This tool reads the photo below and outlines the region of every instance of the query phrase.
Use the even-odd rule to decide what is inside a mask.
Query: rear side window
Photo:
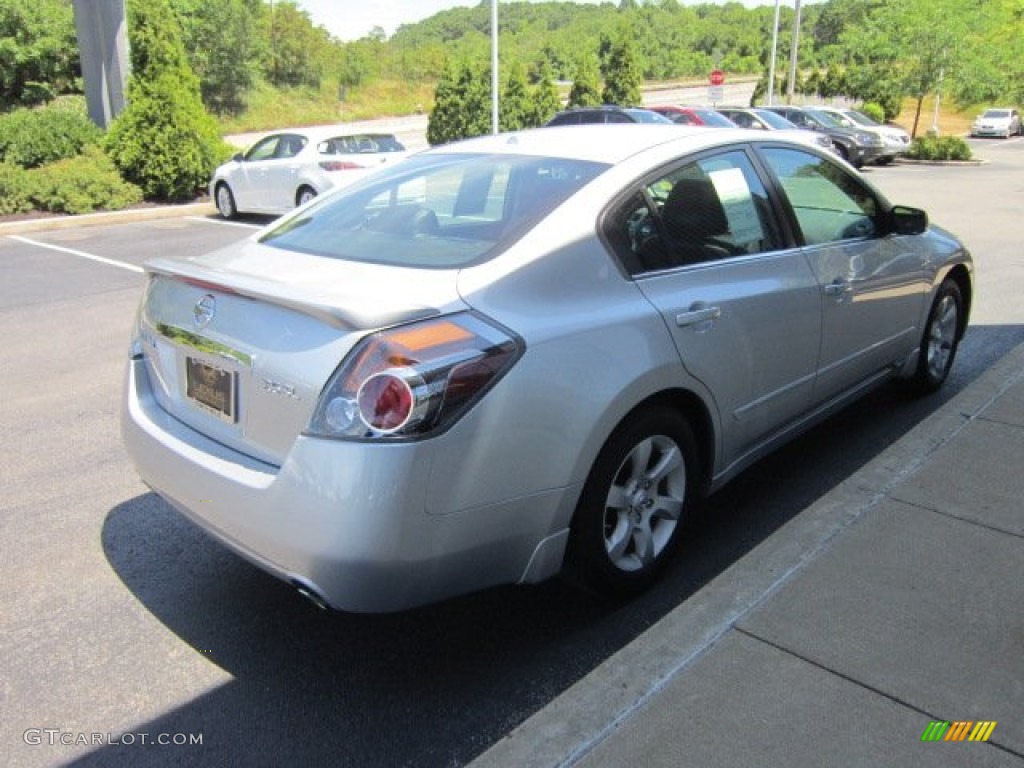
[[[260,240],[267,245],[343,260],[427,268],[457,268],[485,260],[504,250],[552,210],[608,167],[604,164],[562,159],[497,155],[452,154],[413,157],[378,172],[363,181],[325,197],[298,216],[287,220]]]
[[[765,190],[744,151],[733,151],[707,157],[676,169],[646,184],[608,218],[605,233],[631,274],[651,272],[775,250],[780,247],[780,239]]]
[[[792,209],[806,244],[813,245],[876,235],[876,219],[880,211],[880,205],[874,194],[856,178],[844,169],[820,156],[798,150],[768,147],[762,150],[765,160],[778,179]]]

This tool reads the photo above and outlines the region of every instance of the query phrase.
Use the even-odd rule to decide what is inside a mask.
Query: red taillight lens
[[[464,313],[398,327],[370,335],[357,345],[328,382],[310,425],[309,433],[321,436],[357,438],[414,437],[447,428],[508,370],[522,352],[522,341],[475,314]]]

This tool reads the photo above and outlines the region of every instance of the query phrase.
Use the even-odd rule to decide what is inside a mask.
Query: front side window
[[[740,150],[708,157],[680,167],[643,186],[608,219],[606,235],[631,273],[655,271],[775,250],[780,247],[780,240],[763,186],[745,153]]]
[[[455,268],[477,263],[506,249],[538,221],[608,167],[604,164],[567,159],[492,155],[451,154],[415,156],[327,197],[269,232],[260,241],[268,245],[343,260],[425,268]]]
[[[250,149],[245,156],[245,159],[250,162],[270,159],[274,157],[282,136],[272,136],[264,139],[259,142]]]
[[[770,147],[761,150],[767,163],[776,176],[788,200],[803,236],[805,244],[812,245],[873,236],[877,232],[876,222],[880,209],[879,202],[871,191],[850,173],[824,158],[801,150]]]

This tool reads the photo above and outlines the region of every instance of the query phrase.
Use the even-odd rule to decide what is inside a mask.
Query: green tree
[[[272,3],[264,19],[269,41],[264,68],[265,76],[274,84],[280,86],[308,86],[319,87],[330,52],[330,39],[326,30],[313,24],[308,13],[290,1]]]
[[[489,71],[478,69],[466,62],[449,63],[439,82],[435,94],[435,106],[428,118],[427,139],[432,146],[466,138],[488,134],[491,130]]]
[[[128,30],[132,72],[128,87],[128,106],[110,127],[104,141],[104,148],[124,177],[141,188],[147,197],[170,200],[189,199],[206,184],[213,169],[226,152],[216,124],[205,110],[199,92],[199,82],[189,66],[182,42],[179,26],[167,0],[127,0]]]
[[[547,62],[542,60],[536,76],[536,81],[533,86],[533,97],[531,101],[526,120],[526,124],[529,128],[543,125],[561,109],[561,101],[558,90],[553,81],[551,70]]]
[[[509,75],[505,82],[499,103],[499,126],[501,131],[513,131],[528,127],[532,100],[529,86],[527,80],[525,70],[521,63],[515,62],[509,68]]]
[[[199,77],[203,102],[211,111],[221,114],[238,114],[244,109],[245,93],[251,89],[259,70],[258,66],[261,49],[257,24],[259,9],[256,0],[191,0],[187,3],[177,0],[185,47],[195,74]]]
[[[599,68],[595,55],[584,53],[578,57],[573,82],[568,97],[567,107],[584,107],[601,105],[601,86]]]
[[[0,4],[0,105],[19,104],[28,105],[47,101],[57,95],[74,91],[76,79],[80,74],[78,47],[71,4],[65,0],[3,0]]]
[[[956,79],[965,60],[967,31],[966,24],[969,18],[967,0],[893,0],[876,6],[857,26],[847,27],[842,37],[843,44],[855,63],[848,79],[850,94],[861,99],[880,102],[888,114],[893,93],[915,97],[916,106],[912,135],[916,135],[924,99],[929,93],[934,93],[944,78]]]
[[[631,40],[632,34],[624,31],[612,45],[608,57],[605,72],[605,86],[601,96],[605,104],[615,104],[626,107],[642,105],[642,96],[640,88],[642,77],[633,50]]]

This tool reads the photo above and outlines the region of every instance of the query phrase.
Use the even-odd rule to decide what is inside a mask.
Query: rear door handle
[[[721,311],[719,307],[715,306],[701,306],[694,305],[690,310],[677,314],[675,319],[678,327],[685,327],[707,323],[709,324],[721,316]]]

